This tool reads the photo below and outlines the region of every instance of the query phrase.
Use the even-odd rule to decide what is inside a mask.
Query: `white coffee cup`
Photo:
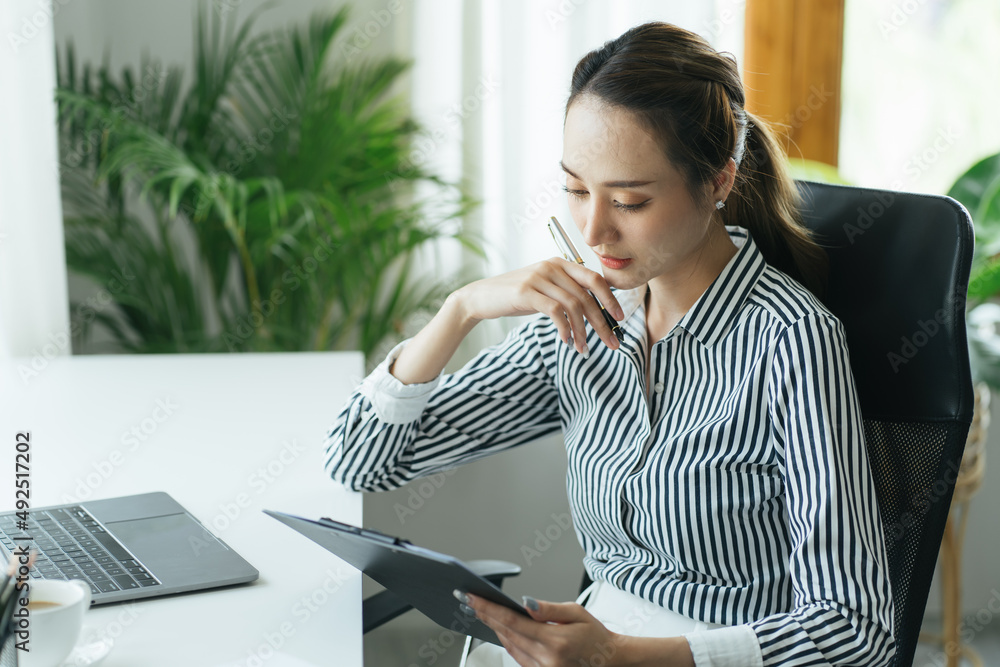
[[[58,667],[74,649],[82,628],[84,615],[91,603],[91,589],[84,581],[34,580],[30,581],[28,597],[31,605],[41,602],[54,604],[38,608],[28,608],[28,644],[30,651],[18,651],[20,667]]]

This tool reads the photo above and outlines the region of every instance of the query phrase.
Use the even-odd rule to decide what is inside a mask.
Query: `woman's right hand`
[[[572,340],[576,350],[581,353],[587,352],[586,341],[585,318],[609,348],[617,350],[620,344],[602,315],[600,308],[588,290],[599,299],[611,316],[620,321],[625,317],[622,309],[603,276],[585,267],[561,258],[552,258],[507,273],[473,282],[453,293],[466,316],[475,321],[502,317],[542,313],[551,317],[565,343],[570,344]]]
[[[550,316],[558,329],[562,340],[568,344],[571,340],[579,353],[587,353],[585,319],[589,321],[602,340],[612,349],[618,349],[619,343],[604,318],[598,305],[587,289],[597,296],[611,315],[620,321],[625,315],[603,276],[584,267],[560,258],[554,258],[501,275],[473,282],[451,293],[435,316],[402,350],[389,371],[404,384],[415,384],[428,382],[439,376],[464,338],[479,321],[501,317],[542,313]]]

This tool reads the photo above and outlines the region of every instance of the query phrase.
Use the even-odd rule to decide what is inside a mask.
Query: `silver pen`
[[[566,259],[575,262],[580,265],[584,265],[584,261],[578,252],[563,228],[556,218],[552,216],[548,225],[549,230],[552,235],[557,247]],[[606,322],[621,344],[624,342],[624,333],[616,320],[611,316],[593,293],[591,291],[591,295],[599,307]]]

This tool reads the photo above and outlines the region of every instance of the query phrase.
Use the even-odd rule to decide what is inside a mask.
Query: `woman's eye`
[[[644,207],[648,202],[642,202],[638,204],[623,204],[616,201],[614,204],[615,208],[624,212],[634,212]],[[589,194],[587,191],[571,189],[564,185],[562,189],[570,195],[576,198],[582,198]]]
[[[620,210],[626,212],[633,212],[637,211],[645,206],[648,202],[644,202],[637,204],[623,204],[615,201],[615,207]]]

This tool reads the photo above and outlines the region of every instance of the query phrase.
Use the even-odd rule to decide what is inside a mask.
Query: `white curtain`
[[[414,13],[410,56],[414,59],[412,98],[414,115],[441,139],[427,145],[421,155],[429,166],[450,179],[462,180],[483,205],[464,224],[484,234],[488,259],[477,266],[482,275],[495,275],[557,254],[545,224],[551,214],[561,220],[575,239],[589,267],[600,268],[575,232],[561,187],[565,183],[560,167],[563,117],[573,69],[582,56],[635,25],[654,19],[677,24],[704,36],[716,47],[742,58],[743,0],[722,0],[696,3],[680,0],[418,0],[412,5]],[[482,324],[454,362],[460,364],[485,344],[496,341],[515,321]],[[471,261],[456,250],[443,263],[455,267]]]

